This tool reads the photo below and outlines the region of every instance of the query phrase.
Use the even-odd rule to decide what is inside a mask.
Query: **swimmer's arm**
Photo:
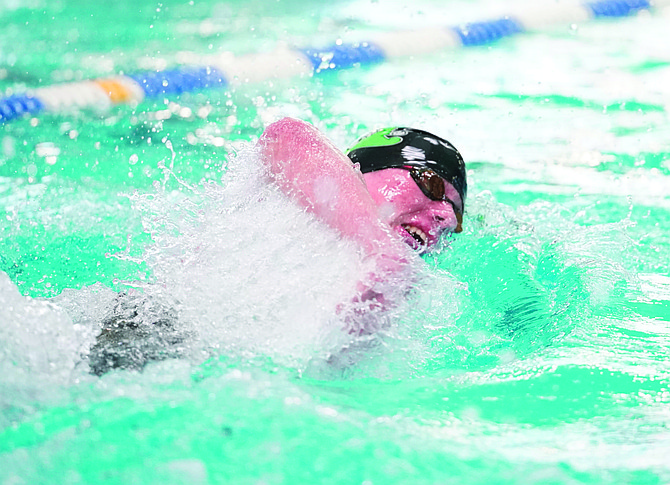
[[[379,273],[394,273],[407,264],[407,247],[378,219],[376,206],[366,187],[361,174],[346,156],[313,126],[299,120],[285,118],[268,126],[259,141],[262,157],[276,181],[284,192],[343,235],[359,243],[367,255],[375,258]],[[375,280],[382,274],[377,274]]]

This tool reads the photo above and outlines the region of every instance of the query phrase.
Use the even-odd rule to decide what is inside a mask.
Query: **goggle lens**
[[[451,204],[454,210],[458,224],[457,228],[454,232],[462,232],[462,210],[450,199],[446,197],[445,190],[445,181],[437,173],[430,169],[418,169],[414,168],[410,170],[412,178],[424,194],[430,199],[436,201],[445,201]]]
[[[432,200],[439,201],[445,200],[444,182],[442,178],[432,170],[413,170],[412,173],[414,179],[424,194]]]

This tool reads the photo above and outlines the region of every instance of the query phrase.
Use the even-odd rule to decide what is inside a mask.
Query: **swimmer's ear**
[[[460,212],[456,212],[457,223],[458,223],[456,227],[453,232],[456,233],[461,233],[463,229],[462,228],[463,217],[461,213]]]

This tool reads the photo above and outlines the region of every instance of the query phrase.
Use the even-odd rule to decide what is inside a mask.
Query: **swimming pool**
[[[0,230],[0,404],[0,478],[2,483],[630,483],[648,484],[668,482],[670,271],[670,141],[670,59],[667,48],[667,8],[629,18],[578,23],[526,34],[488,46],[432,54],[316,76],[205,91],[97,112],[93,110],[21,118],[0,127],[0,202],[5,212]],[[419,285],[385,321],[388,329],[370,338],[345,339],[334,307],[346,298],[363,265],[349,245],[306,216],[265,183],[251,146],[266,124],[286,114],[312,122],[342,148],[373,128],[397,124],[421,127],[453,141],[468,163],[469,189],[464,230],[436,255],[427,257]],[[337,2],[327,6],[305,1],[113,3],[92,8],[72,2],[0,0],[0,87],[4,94],[57,83],[169,67],[193,53],[267,51],[280,42],[309,46],[408,26],[445,25],[498,16],[525,4],[485,1]],[[142,372],[117,371],[91,376],[86,355],[118,291],[141,290],[172,306],[187,337],[178,357],[148,364]]]

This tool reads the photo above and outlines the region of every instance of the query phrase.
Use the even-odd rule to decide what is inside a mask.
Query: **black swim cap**
[[[380,130],[359,139],[355,145],[346,152],[351,161],[359,164],[362,174],[388,168],[419,169],[431,169],[454,187],[459,194],[464,208],[467,189],[466,173],[464,160],[456,148],[449,142],[426,131],[403,127],[393,127]]]

